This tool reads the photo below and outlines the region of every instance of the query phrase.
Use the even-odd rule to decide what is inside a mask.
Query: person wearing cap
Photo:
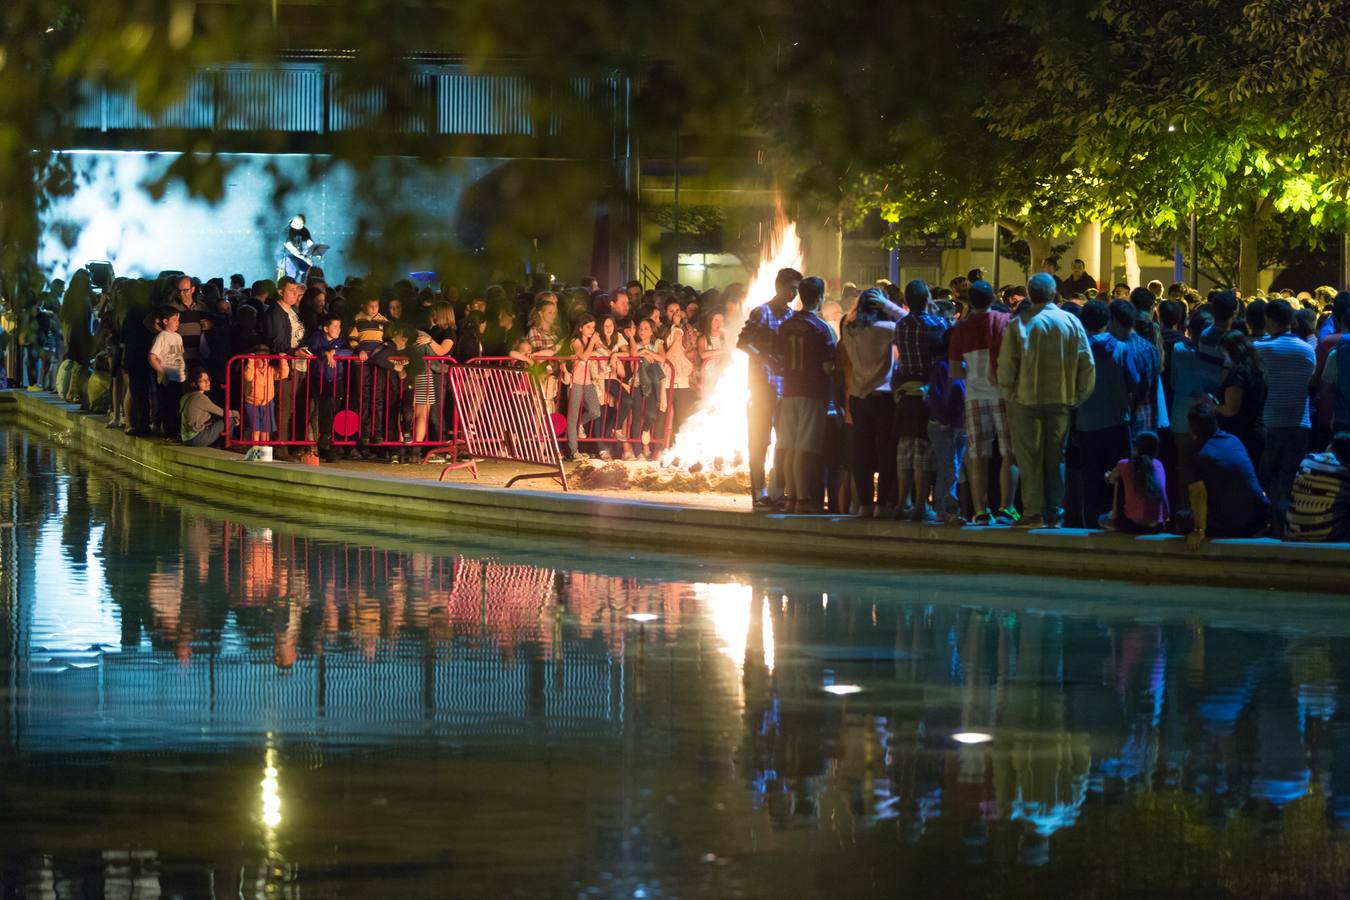
[[[966,471],[970,486],[974,525],[1013,524],[1019,517],[1014,507],[1014,457],[1008,425],[1007,405],[1000,393],[997,378],[997,364],[1004,333],[1011,318],[1009,314],[991,309],[995,300],[994,288],[988,281],[976,280],[971,283],[968,294],[970,311],[953,329],[947,354],[952,377],[964,377],[966,382],[965,416],[967,435]],[[1001,508],[996,515],[989,497],[989,466],[996,445],[1001,458],[999,478]]]

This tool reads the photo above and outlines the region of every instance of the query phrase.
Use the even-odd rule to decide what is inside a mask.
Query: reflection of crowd
[[[837,829],[840,803],[859,824],[893,819],[916,840],[943,816],[962,822],[967,841],[984,841],[995,822],[1021,823],[1027,830],[1026,861],[1044,862],[1050,836],[1080,821],[1090,805],[1120,804],[1155,790],[1182,790],[1233,813],[1254,806],[1274,811],[1319,791],[1329,795],[1336,822],[1350,826],[1350,730],[1337,722],[1339,672],[1332,642],[1187,624],[1137,624],[854,598],[830,592],[765,604],[774,630],[775,664],[770,674],[754,639],[746,645],[746,775],[757,799],[778,830]],[[861,693],[835,698],[821,691],[830,681],[857,683]]]

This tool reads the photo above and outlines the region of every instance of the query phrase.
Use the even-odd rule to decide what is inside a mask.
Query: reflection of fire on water
[[[702,398],[699,409],[686,421],[676,437],[674,445],[662,455],[661,465],[676,465],[688,468],[730,470],[747,468],[748,447],[749,357],[733,346],[748,310],[769,300],[774,295],[777,272],[783,268],[803,269],[803,257],[796,224],[788,221],[780,206],[776,214],[774,231],[763,251],[760,264],[747,290],[744,310],[727,310],[726,334],[729,347],[729,361],[712,390]]]

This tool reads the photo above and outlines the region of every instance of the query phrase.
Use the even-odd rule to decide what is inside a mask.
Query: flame
[[[748,384],[749,360],[747,353],[732,347],[728,363],[711,391],[702,398],[698,410],[685,421],[673,444],[661,457],[662,465],[677,464],[688,467],[698,464],[707,470],[716,467],[726,472],[745,467],[748,456],[748,421],[746,412],[750,397]],[[763,249],[760,263],[747,289],[742,310],[727,309],[725,331],[728,343],[733,344],[749,310],[768,301],[774,295],[777,272],[784,268],[804,269],[802,249],[795,223],[788,221],[780,205],[776,210],[774,231]]]

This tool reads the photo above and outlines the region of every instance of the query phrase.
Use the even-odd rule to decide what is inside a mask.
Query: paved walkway
[[[464,472],[443,484],[434,481],[440,467],[358,463],[316,467],[285,463],[251,463],[232,452],[184,447],[165,440],[136,439],[104,426],[105,421],[45,395],[0,391],[0,411],[12,410],[21,426],[85,452],[135,467],[139,476],[180,492],[186,488],[209,501],[211,496],[290,509],[317,505],[348,511],[354,520],[398,531],[404,523],[455,523],[462,527],[566,538],[584,533],[588,541],[606,541],[622,547],[640,542],[670,550],[807,563],[814,561],[908,572],[919,570],[979,571],[1217,586],[1231,586],[1350,595],[1350,545],[1284,543],[1268,539],[1210,541],[1198,552],[1188,552],[1179,536],[1138,536],[1069,529],[1025,531],[1011,529],[936,526],[845,517],[769,515],[750,512],[746,499],[715,494],[669,495],[606,491],[560,492],[541,480],[507,489],[501,486],[513,471],[507,464],[486,465],[477,484]]]

